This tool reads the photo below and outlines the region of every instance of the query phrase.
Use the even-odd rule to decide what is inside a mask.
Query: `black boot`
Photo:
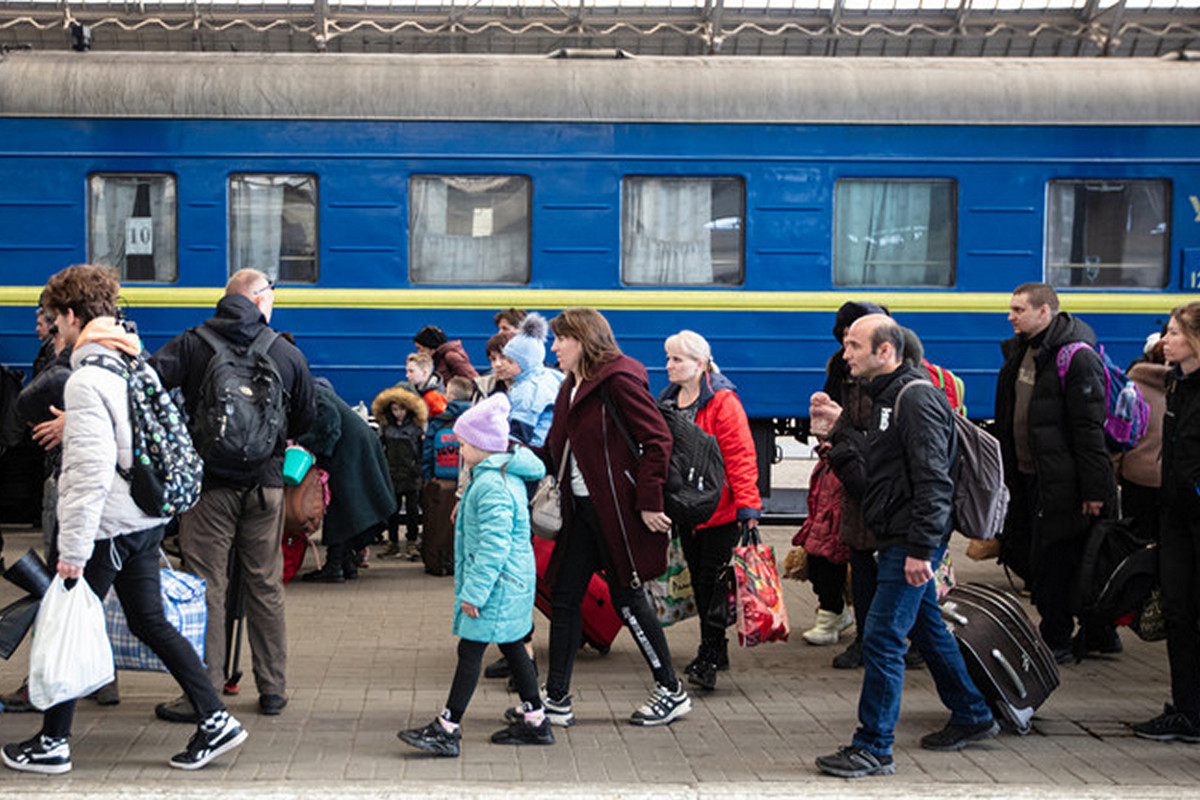
[[[346,580],[343,571],[343,567],[341,563],[337,563],[327,560],[321,569],[308,572],[301,576],[301,580],[306,582],[327,583],[342,583]]]
[[[689,683],[705,691],[712,691],[716,684],[716,674],[719,668],[718,663],[724,642],[702,642],[698,650],[697,657],[684,669]]]

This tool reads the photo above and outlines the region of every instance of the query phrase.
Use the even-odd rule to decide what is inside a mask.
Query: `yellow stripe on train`
[[[657,311],[670,310],[699,311],[834,312],[847,300],[864,300],[884,304],[894,312],[923,313],[1007,313],[1010,293],[907,292],[882,291],[768,292],[725,290],[577,290],[502,288],[478,289],[331,289],[288,286],[276,289],[276,305],[288,308],[426,309],[441,308],[494,310],[513,306],[540,309],[557,309],[572,306],[589,306],[605,310]],[[1095,291],[1059,294],[1064,310],[1079,313],[1166,314],[1173,306],[1200,299],[1200,295]],[[222,287],[173,287],[128,285],[122,288],[122,297],[133,307],[213,307],[223,294]],[[0,285],[0,305],[35,306],[42,287]]]

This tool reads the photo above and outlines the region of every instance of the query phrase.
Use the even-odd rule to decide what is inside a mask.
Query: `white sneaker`
[[[642,726],[658,726],[667,725],[691,711],[691,702],[681,680],[675,692],[661,685],[657,685],[646,703],[637,709],[629,719],[632,724]]]

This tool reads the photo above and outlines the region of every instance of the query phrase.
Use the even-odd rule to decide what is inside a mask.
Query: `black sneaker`
[[[285,696],[278,694],[262,694],[259,698],[259,713],[265,716],[278,716],[287,705],[288,700]]]
[[[539,725],[533,725],[525,720],[522,714],[522,719],[511,723],[505,728],[492,734],[491,741],[496,744],[519,745],[550,745],[556,743],[549,719],[543,719]]]
[[[4,745],[0,753],[6,766],[14,770],[46,774],[62,774],[71,771],[70,750],[67,739],[53,739],[39,733],[27,741]]]
[[[569,727],[575,723],[572,707],[572,695],[567,695],[558,701],[550,700],[544,686],[541,689],[541,702],[547,718],[551,725],[562,727]],[[504,716],[506,723],[513,724],[524,720],[524,706],[517,706],[506,709]]]
[[[630,720],[632,724],[645,727],[667,725],[691,711],[691,702],[681,681],[677,681],[677,688],[673,691],[661,685],[656,685],[649,699],[632,714]]]
[[[1179,712],[1170,704],[1164,704],[1164,713],[1150,720],[1132,725],[1133,734],[1140,738],[1157,741],[1180,741],[1190,743],[1200,743],[1200,729],[1185,715]],[[7,748],[5,760],[7,761]]]
[[[892,755],[880,756],[852,745],[841,748],[834,754],[818,757],[815,765],[824,773],[838,777],[851,779],[877,775],[892,775],[896,770]]]
[[[969,743],[984,740],[996,736],[999,731],[999,724],[994,719],[972,725],[961,725],[950,722],[942,729],[922,737],[920,743],[924,749],[936,751],[954,751],[961,750]]]
[[[172,722],[196,724],[200,721],[197,713],[186,695],[182,695],[172,701],[156,704],[155,713],[158,718],[168,722]]]
[[[687,674],[689,683],[704,691],[711,691],[715,689],[718,668],[716,663],[697,660],[690,665]]]
[[[843,652],[833,658],[832,665],[835,669],[856,669],[862,667],[862,644],[861,639],[855,639]]]
[[[461,731],[457,730],[453,732],[447,731],[439,719],[435,719],[425,727],[399,731],[397,735],[402,742],[421,750],[445,757],[458,757],[460,753]]]
[[[188,770],[200,769],[219,756],[241,745],[249,735],[240,725],[237,719],[231,715],[226,714],[219,726],[214,730],[205,730],[203,723],[189,741],[186,750],[174,756],[168,761],[171,767]]]
[[[502,678],[508,678],[511,674],[511,670],[505,657],[502,657],[486,667],[484,671],[484,677],[489,679]]]

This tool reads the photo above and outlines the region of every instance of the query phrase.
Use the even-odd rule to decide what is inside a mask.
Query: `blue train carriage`
[[[1200,65],[1167,60],[801,59],[554,59],[523,57],[169,53],[27,53],[0,57],[0,251],[4,261],[0,353],[7,364],[32,360],[32,308],[45,277],[65,264],[89,261],[120,267],[130,309],[151,348],[206,316],[232,270],[257,266],[278,279],[276,327],[293,332],[314,366],[353,403],[400,379],[413,332],[432,321],[459,338],[481,368],[495,309],[591,305],[605,310],[626,350],[650,366],[655,391],[664,385],[662,340],[684,326],[706,334],[722,367],[737,382],[766,459],[774,432],[795,430],[824,375],[835,308],[852,297],[882,302],[923,337],[930,358],[966,378],[971,416],[989,417],[1010,289],[1023,282],[1045,279],[1061,288],[1065,307],[1086,317],[1119,362],[1128,362],[1174,304],[1197,297],[1200,268]]]

